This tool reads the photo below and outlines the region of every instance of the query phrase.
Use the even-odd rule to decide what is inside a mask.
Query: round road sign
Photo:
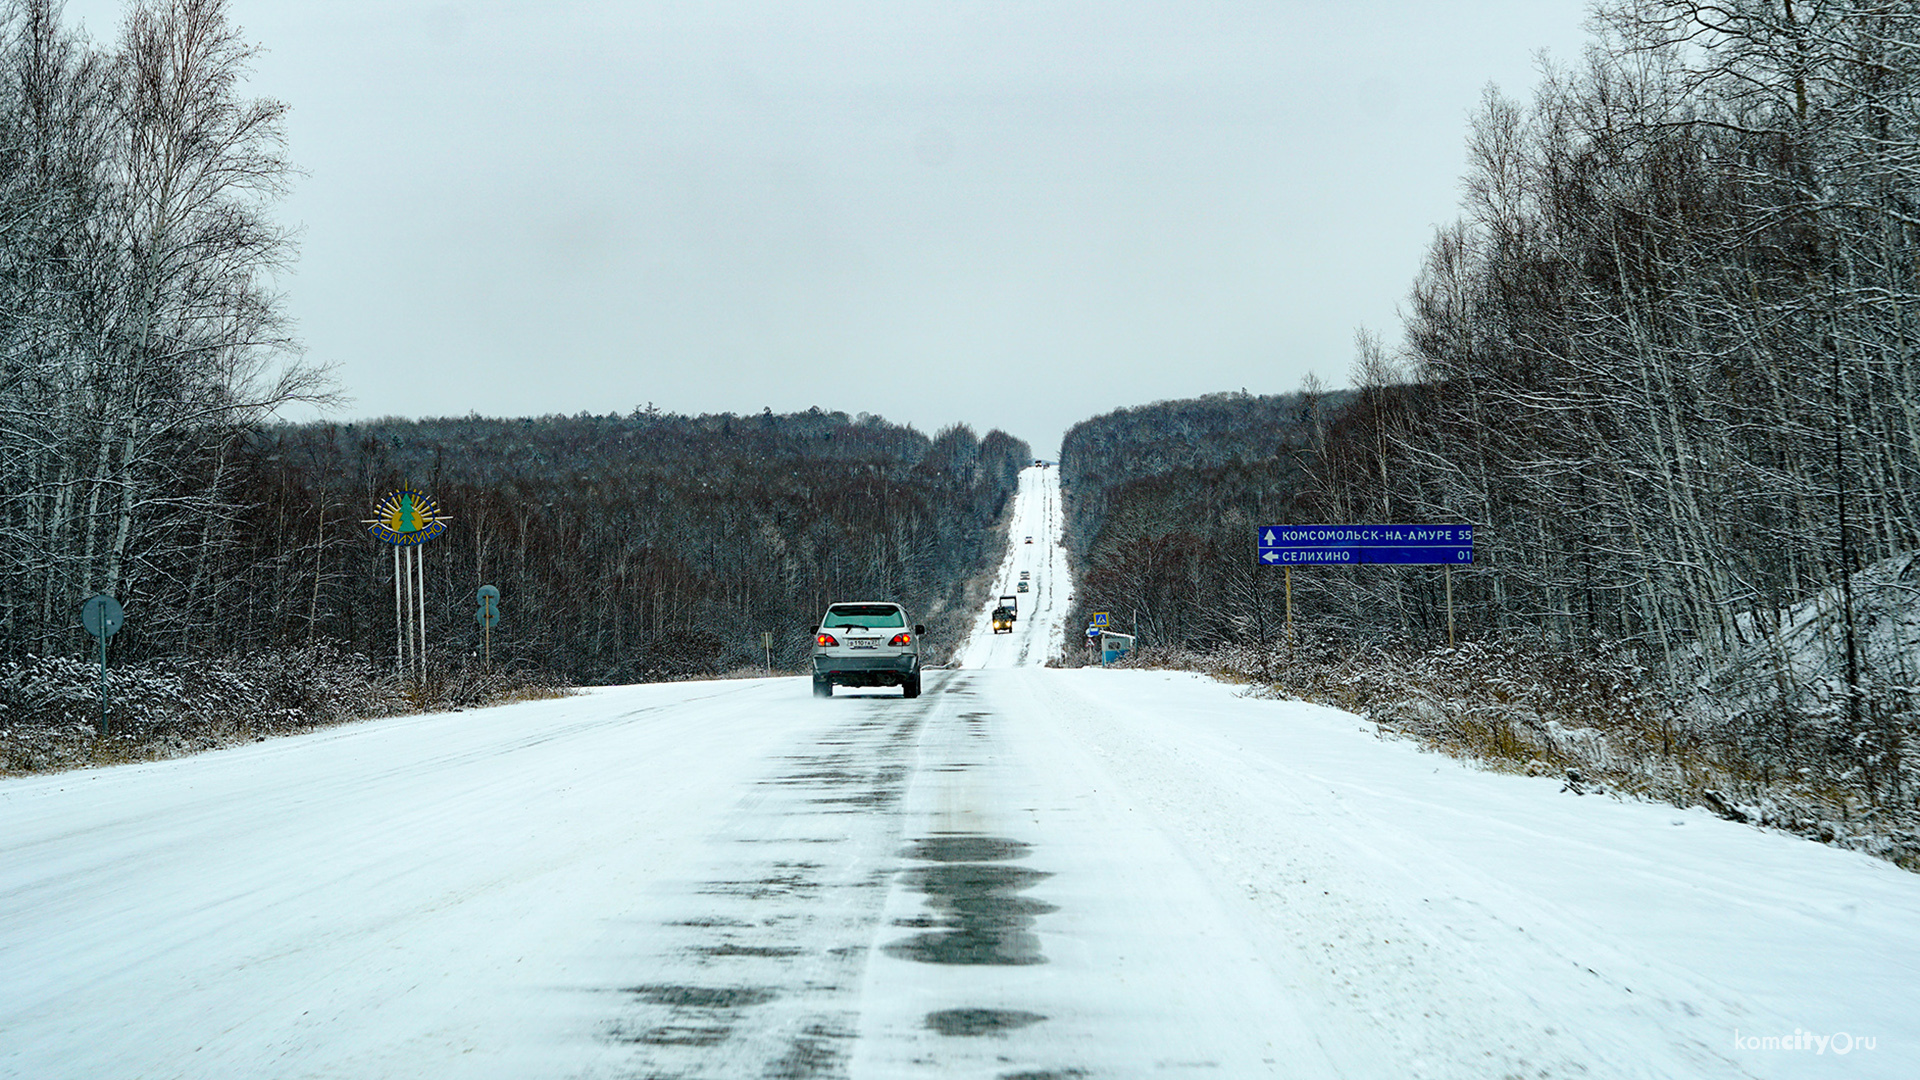
[[[121,605],[111,597],[99,593],[83,603],[81,614],[84,626],[90,634],[98,638],[111,637],[124,624],[124,614]]]

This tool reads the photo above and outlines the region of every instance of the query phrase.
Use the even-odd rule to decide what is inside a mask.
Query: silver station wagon
[[[893,602],[832,603],[815,630],[813,654],[813,692],[816,697],[831,697],[834,686],[900,686],[905,698],[916,698],[921,692],[921,666],[920,639],[925,627],[910,624],[904,608]]]

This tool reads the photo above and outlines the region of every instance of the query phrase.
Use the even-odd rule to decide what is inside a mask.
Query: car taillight
[[[839,643],[835,637],[829,634],[823,632],[816,635],[816,645],[821,646],[838,646]]]
[[[913,639],[911,634],[903,632],[894,636],[889,643],[892,646],[901,646],[911,644]]]

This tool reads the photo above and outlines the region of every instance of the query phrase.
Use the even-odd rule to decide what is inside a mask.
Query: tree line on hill
[[[816,410],[795,414],[677,416],[657,413],[508,420],[477,418],[288,426],[265,430],[249,441],[238,465],[250,481],[254,509],[226,590],[246,603],[245,633],[218,632],[232,648],[254,641],[294,644],[317,638],[390,657],[396,639],[391,548],[371,541],[363,523],[384,493],[410,482],[433,498],[452,524],[423,548],[431,644],[470,657],[482,647],[474,590],[487,583],[500,589],[500,617],[491,642],[497,662],[536,665],[592,684],[718,674],[764,663],[762,633],[771,633],[775,667],[804,665],[812,626],[830,601],[869,598],[898,599],[929,624],[929,645],[937,651],[958,641],[968,614],[967,584],[993,561],[995,527],[1031,454],[1027,444],[995,429],[982,438],[962,424],[929,436],[879,418]]]
[[[1835,775],[1883,795],[1901,791],[1912,750],[1913,637],[1854,595],[1868,570],[1883,589],[1913,589],[1895,562],[1920,546],[1920,226],[1920,75],[1911,5],[1742,0],[1711,6],[1649,0],[1600,7],[1595,41],[1581,65],[1546,72],[1529,105],[1490,92],[1471,126],[1463,218],[1436,234],[1411,292],[1403,350],[1361,336],[1350,401],[1318,423],[1276,426],[1273,456],[1223,465],[1218,481],[1184,464],[1116,489],[1066,448],[1062,458],[1093,603],[1138,608],[1162,643],[1247,641],[1266,605],[1230,599],[1272,584],[1247,575],[1255,520],[1470,523],[1478,527],[1475,568],[1453,576],[1453,604],[1461,627],[1478,637],[1576,651],[1597,637],[1625,643],[1676,686],[1703,686],[1722,703],[1727,739],[1759,762],[1823,755]],[[1437,569],[1294,573],[1294,602],[1322,631],[1352,641],[1445,640]],[[1101,452],[1124,457],[1147,449],[1153,438],[1138,426],[1126,447]],[[1225,616],[1179,614],[1227,598]]]
[[[1080,616],[1108,609],[1117,627],[1151,643],[1199,647],[1265,641],[1284,615],[1284,599],[1272,574],[1256,568],[1250,547],[1257,526],[1301,519],[1306,461],[1340,415],[1351,392],[1310,389],[1294,395],[1253,395],[1243,391],[1120,409],[1076,424],[1063,436],[1060,462],[1067,544],[1083,579]]]

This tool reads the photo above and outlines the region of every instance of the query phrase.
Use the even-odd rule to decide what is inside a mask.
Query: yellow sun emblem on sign
[[[376,510],[377,517],[367,521],[370,531],[376,539],[398,546],[417,546],[433,539],[445,531],[449,517],[441,513],[432,499],[416,489],[402,488],[390,493]]]

